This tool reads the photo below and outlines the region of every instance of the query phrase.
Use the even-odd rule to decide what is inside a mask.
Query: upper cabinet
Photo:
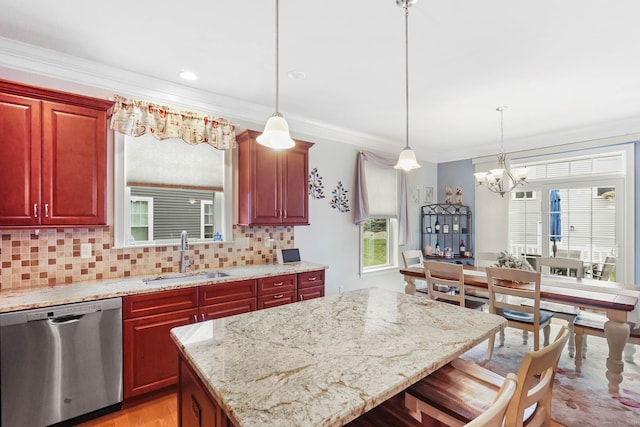
[[[106,191],[107,131],[107,112],[112,102],[0,81],[0,183],[0,226],[102,225],[106,223],[105,211]]]
[[[309,150],[314,143],[296,140],[296,147],[286,150],[278,151],[262,146],[256,142],[256,138],[260,133],[247,130],[236,136],[239,148],[239,225],[308,225],[308,160]]]

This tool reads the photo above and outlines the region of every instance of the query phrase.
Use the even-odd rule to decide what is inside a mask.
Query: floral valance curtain
[[[231,149],[236,147],[235,125],[224,118],[217,117],[203,116],[190,112],[178,112],[168,107],[158,105],[144,101],[128,99],[116,94],[111,121],[111,129],[133,137],[149,134],[160,140],[171,138],[178,138],[190,144],[206,143],[218,149]]]

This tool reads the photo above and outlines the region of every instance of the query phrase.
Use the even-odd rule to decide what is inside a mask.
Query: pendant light
[[[409,145],[409,95],[408,46],[408,7],[418,2],[415,0],[396,0],[397,5],[404,8],[405,14],[405,77],[406,121],[406,142],[405,147],[401,152],[397,163],[394,167],[397,169],[402,169],[406,171],[422,167],[417,161],[415,154]]]
[[[272,116],[268,119],[262,134],[256,138],[258,143],[267,147],[278,150],[286,149],[294,147],[295,143],[290,136],[288,124],[282,115],[278,112],[279,102],[279,14],[279,0],[275,0],[276,8],[276,28],[275,69],[276,83],[275,106],[275,111]]]

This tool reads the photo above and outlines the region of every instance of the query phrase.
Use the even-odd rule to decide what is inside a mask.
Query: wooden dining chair
[[[423,253],[419,250],[406,250],[402,252],[402,256],[405,268],[416,267],[423,267]]]
[[[480,300],[465,296],[463,265],[446,262],[434,261],[424,261],[425,276],[427,281],[429,299],[455,304],[472,309],[480,309],[486,304],[486,300]]]
[[[552,344],[540,350],[527,353],[524,358],[517,372],[517,385],[513,396],[508,403],[503,423],[493,424],[482,424],[480,417],[494,405],[507,379],[470,361],[457,359],[408,388],[405,394],[405,405],[414,418],[422,422],[422,413],[448,426],[457,427],[465,425],[474,427],[500,425],[512,427],[521,427],[525,425],[529,427],[546,426],[550,425],[552,395],[554,380],[562,350],[569,337],[568,329],[563,326]],[[473,424],[475,420],[479,420],[477,424]]]
[[[554,275],[571,276],[573,275],[577,278],[584,278],[584,265],[583,261],[579,259],[555,257],[541,257],[536,260],[536,268],[538,272]],[[545,311],[553,313],[554,317],[566,321],[570,332],[569,336],[568,351],[570,357],[574,357],[575,349],[575,345],[573,325],[576,318],[580,312],[579,308],[574,306],[543,301],[540,304],[540,308]]]
[[[573,276],[577,278],[584,278],[584,264],[582,260],[570,258],[550,257],[541,257],[536,259],[536,270],[546,274],[553,274],[558,275]]]
[[[543,329],[544,345],[548,345],[550,332],[550,321],[554,314],[540,309],[540,273],[523,270],[505,268],[487,267],[486,272],[488,281],[489,299],[489,312],[500,315],[507,319],[507,326],[523,330],[523,343],[527,345],[528,332],[534,332],[534,350],[539,350],[539,330]],[[488,343],[487,360],[491,360],[496,336],[491,336]],[[500,332],[500,345],[504,346],[504,328]],[[527,306],[526,301],[532,303]]]

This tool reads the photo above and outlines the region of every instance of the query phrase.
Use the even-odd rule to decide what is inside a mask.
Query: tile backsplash
[[[178,245],[173,246],[113,249],[113,232],[111,228],[59,228],[50,229],[0,230],[0,290],[15,289],[105,279],[178,272],[180,256]],[[276,262],[276,248],[290,248],[294,246],[294,230],[292,226],[270,227],[253,227],[233,226],[233,242],[243,241],[243,244],[225,243],[191,244],[186,257],[195,261],[190,270],[214,269],[255,264],[270,264]],[[81,258],[82,244],[91,244],[91,258]],[[268,248],[264,242],[268,239],[274,239]]]

